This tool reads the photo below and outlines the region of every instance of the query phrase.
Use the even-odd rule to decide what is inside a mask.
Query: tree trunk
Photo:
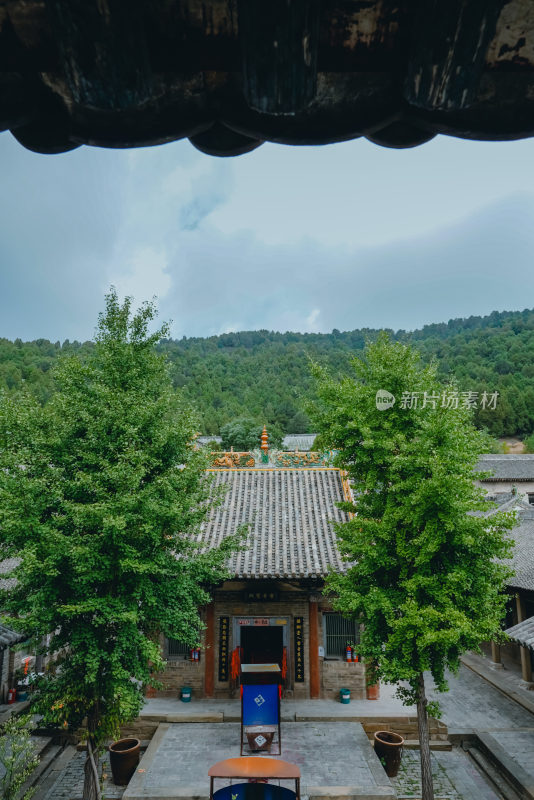
[[[98,709],[95,710],[93,714],[88,715],[88,724],[87,755],[84,770],[84,783],[82,800],[102,800],[99,770],[99,760],[98,749],[95,745],[95,738],[94,734],[97,728],[98,716]]]
[[[425,686],[423,672],[418,676],[417,699],[417,705],[418,727],[420,747],[422,800],[434,800],[434,795],[431,765],[427,706],[427,700],[425,694]]]

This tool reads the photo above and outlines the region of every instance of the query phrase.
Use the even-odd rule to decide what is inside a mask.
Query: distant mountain
[[[367,338],[375,338],[378,330],[360,329],[346,332],[334,330],[329,334],[276,333],[264,330],[241,332],[206,338],[187,338],[162,341],[158,348],[168,356],[174,386],[182,389],[201,414],[204,434],[217,434],[222,426],[231,419],[245,415],[279,426],[287,433],[304,433],[310,431],[303,405],[314,389],[309,369],[310,359],[326,365],[333,373],[348,373],[351,354],[362,349]],[[534,429],[534,309],[520,312],[494,312],[487,316],[451,320],[447,323],[433,324],[412,332],[390,331],[392,338],[416,345],[425,361],[436,358],[441,376],[455,374],[461,391],[500,392],[496,410],[477,410],[476,421],[496,436],[531,433]],[[91,342],[52,342],[42,339],[27,343],[0,339],[0,386],[15,392],[25,383],[44,404],[54,391],[52,368],[59,354],[77,352],[83,354],[93,346]]]

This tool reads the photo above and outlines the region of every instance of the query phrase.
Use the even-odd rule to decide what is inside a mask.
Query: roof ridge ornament
[[[262,450],[261,458],[261,462],[265,464],[269,464],[269,457],[268,450],[269,452],[268,439],[268,434],[266,428],[266,424],[264,424],[262,433],[261,434],[261,452]]]

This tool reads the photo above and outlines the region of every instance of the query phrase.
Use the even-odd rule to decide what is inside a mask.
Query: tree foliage
[[[120,305],[114,290],[106,298],[106,310],[99,318],[96,342],[85,361],[74,355],[61,358],[54,377],[57,389],[44,408],[28,392],[20,397],[3,396],[0,408],[0,526],[3,536],[1,554],[18,556],[22,559],[15,571],[16,587],[3,593],[2,604],[12,615],[11,626],[21,628],[38,642],[48,635],[52,664],[49,673],[38,683],[35,707],[45,722],[77,728],[88,720],[89,756],[105,738],[118,735],[120,723],[137,716],[142,704],[142,688],[163,665],[158,633],[197,645],[201,625],[198,608],[210,600],[207,587],[225,576],[224,559],[236,540],[227,540],[219,551],[200,552],[195,536],[211,501],[204,454],[191,445],[199,422],[171,383],[164,357],[157,354],[154,347],[167,328],[148,333],[155,313],[153,304],[145,304],[132,315],[129,300]],[[83,797],[99,796],[95,784]]]
[[[231,421],[221,428],[222,449],[229,450],[232,448],[236,451],[247,451],[258,449],[261,444],[261,435],[264,427],[252,418],[242,417]],[[282,442],[283,433],[278,426],[273,424],[267,427],[269,448],[276,449],[280,449]]]
[[[222,426],[244,414],[268,425],[278,424],[285,433],[304,433],[312,431],[302,415],[304,398],[312,391],[313,383],[309,371],[309,357],[338,374],[350,374],[351,353],[363,350],[366,339],[376,339],[378,332],[369,328],[342,332],[335,330],[330,334],[279,333],[263,330],[227,334],[206,338],[167,339],[158,343],[158,349],[169,357],[174,387],[182,390],[199,411],[201,432],[218,435]],[[500,392],[496,411],[477,410],[474,419],[478,427],[487,427],[495,437],[534,432],[534,310],[519,312],[495,312],[485,317],[474,316],[426,326],[420,330],[389,332],[394,340],[415,345],[427,363],[435,357],[440,378],[446,380],[454,374],[462,391]],[[50,342],[44,339],[26,343],[0,339],[0,384],[9,392],[15,392],[25,385],[43,403],[47,402],[55,390],[52,367],[61,353],[75,353],[87,358],[95,345],[90,342]]]
[[[385,333],[365,349],[364,358],[353,358],[354,377],[335,380],[316,367],[319,400],[314,412],[323,442],[338,450],[337,464],[348,472],[354,488],[354,502],[341,504],[353,517],[336,527],[339,546],[347,565],[346,572],[333,573],[326,582],[337,609],[364,623],[359,648],[370,668],[370,681],[406,682],[400,693],[405,701],[418,704],[422,755],[426,714],[423,673],[430,670],[439,692],[447,689],[445,669],[458,670],[460,653],[478,648],[481,641],[497,637],[505,610],[504,585],[510,570],[501,561],[510,553],[507,533],[514,524],[514,515],[498,512],[488,518],[482,514],[490,507],[474,484],[473,467],[487,444],[485,436],[474,428],[470,409],[443,407],[444,386],[438,381],[435,366],[421,366],[418,352],[404,345],[390,342]],[[414,392],[437,398],[423,407],[403,408],[402,396]],[[389,391],[397,400],[391,408],[377,408],[376,393],[381,390]]]
[[[29,728],[30,722],[29,715],[19,716],[12,714],[7,721],[0,726],[0,797],[4,800],[29,800],[35,792],[35,788],[29,788],[22,794],[22,787],[39,763],[31,737]]]

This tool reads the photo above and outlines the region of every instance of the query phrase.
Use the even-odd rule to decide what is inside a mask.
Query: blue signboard
[[[242,686],[243,696],[243,712],[242,725],[247,726],[270,725],[278,725],[279,721],[278,717],[279,699],[279,688],[278,684],[268,684],[264,685],[246,685]]]

